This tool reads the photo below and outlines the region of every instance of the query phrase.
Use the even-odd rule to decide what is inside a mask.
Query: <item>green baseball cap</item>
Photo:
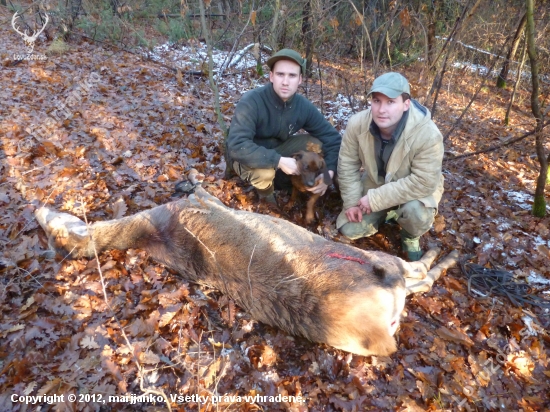
[[[371,89],[366,97],[370,97],[372,93],[377,92],[381,93],[392,99],[396,98],[403,93],[406,93],[410,95],[410,87],[408,82],[406,78],[400,74],[395,72],[389,72],[380,76],[375,79],[371,88]]]
[[[282,49],[275,53],[273,56],[268,59],[267,64],[271,71],[272,71],[275,63],[280,60],[290,60],[298,64],[301,68],[302,75],[305,75],[306,62],[299,53],[291,49]]]

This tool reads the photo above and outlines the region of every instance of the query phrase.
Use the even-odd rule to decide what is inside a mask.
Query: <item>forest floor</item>
[[[429,292],[408,298],[401,328],[396,335],[399,349],[392,357],[361,357],[306,341],[257,323],[217,291],[187,283],[139,250],[105,252],[96,261],[55,259],[47,249],[47,240],[32,214],[40,203],[96,221],[130,214],[173,200],[174,186],[194,167],[206,176],[203,186],[230,207],[279,216],[301,225],[303,208],[267,210],[238,178],[224,179],[225,165],[221,151],[222,134],[217,123],[207,77],[188,73],[201,70],[200,43],[189,41],[140,55],[85,40],[74,40],[65,54],[47,56],[46,61],[23,61],[15,65],[12,56],[23,48],[21,37],[6,24],[0,27],[1,61],[0,128],[0,410],[30,411],[18,396],[65,395],[63,402],[43,406],[42,410],[167,410],[164,402],[110,403],[108,395],[143,394],[142,386],[170,396],[202,395],[201,401],[170,400],[173,410],[290,410],[294,411],[369,410],[508,410],[541,411],[550,409],[549,310],[535,305],[516,306],[504,296],[468,292],[467,279],[459,267],[448,271]],[[453,158],[501,144],[534,129],[527,84],[523,84],[512,110],[510,126],[502,125],[511,90],[497,90],[491,78],[458,126],[453,126],[482,79],[464,68],[452,68],[444,82],[434,119],[444,134],[454,129],[445,143],[445,192],[434,228],[422,238],[424,248],[439,246],[445,254],[455,248],[471,262],[490,268],[500,268],[530,288],[531,295],[550,299],[550,219],[530,216],[538,169],[533,136],[482,154]],[[353,61],[325,65],[300,91],[313,101],[341,133],[350,115],[364,107],[364,92],[373,80]],[[219,84],[222,110],[227,124],[242,93],[268,81],[255,72],[255,60],[249,55],[236,67],[227,69]],[[322,200],[317,221],[309,229],[335,241],[343,241],[333,226],[342,202],[334,189]],[[385,224],[373,238],[352,242],[355,247],[401,254],[397,228]],[[411,81],[414,96],[423,96],[428,88],[420,79],[420,66],[398,67]],[[302,395],[304,402],[263,402],[236,398],[257,395]],[[34,52],[45,52],[46,42],[38,41]],[[213,404],[211,395],[232,395]],[[277,194],[281,206],[288,202],[288,194]],[[67,395],[76,394],[81,403],[70,402]],[[102,286],[98,264],[106,281]],[[176,73],[165,66],[181,67]]]

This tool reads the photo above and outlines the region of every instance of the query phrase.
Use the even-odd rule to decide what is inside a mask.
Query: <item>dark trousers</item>
[[[255,188],[262,197],[270,195],[274,190],[274,181],[276,174],[276,169],[254,169],[244,165],[241,163],[234,161],[232,166],[236,173],[244,180],[250,183]],[[289,157],[301,150],[307,150],[307,144],[310,143],[317,144],[321,149],[322,145],[320,140],[308,134],[302,134],[293,136],[279,146],[278,146],[273,149],[284,157]]]

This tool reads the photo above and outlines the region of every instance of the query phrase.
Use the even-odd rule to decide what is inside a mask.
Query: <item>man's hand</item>
[[[362,212],[362,213],[366,214],[370,214],[372,211],[370,205],[369,199],[368,198],[368,194],[359,199],[358,206]]]
[[[328,186],[324,181],[324,176],[322,172],[316,179],[316,185],[310,188],[306,188],[306,190],[314,194],[320,194],[322,197],[326,191],[328,187]],[[331,178],[331,180],[334,176],[334,171],[330,170],[328,172]]]
[[[288,157],[281,157],[278,164],[278,168],[282,170],[285,174],[290,175],[298,175],[299,171],[296,160],[294,158]]]
[[[362,221],[362,216],[363,214],[359,206],[354,206],[348,209],[347,209],[345,213],[347,218],[350,222],[354,222],[358,223]]]

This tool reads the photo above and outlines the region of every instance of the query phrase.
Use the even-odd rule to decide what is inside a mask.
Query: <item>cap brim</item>
[[[372,89],[371,89],[367,96],[367,98],[371,96],[372,94],[376,92],[381,93],[388,97],[392,99],[394,99],[401,95],[403,92],[393,89],[385,87],[377,87]]]

